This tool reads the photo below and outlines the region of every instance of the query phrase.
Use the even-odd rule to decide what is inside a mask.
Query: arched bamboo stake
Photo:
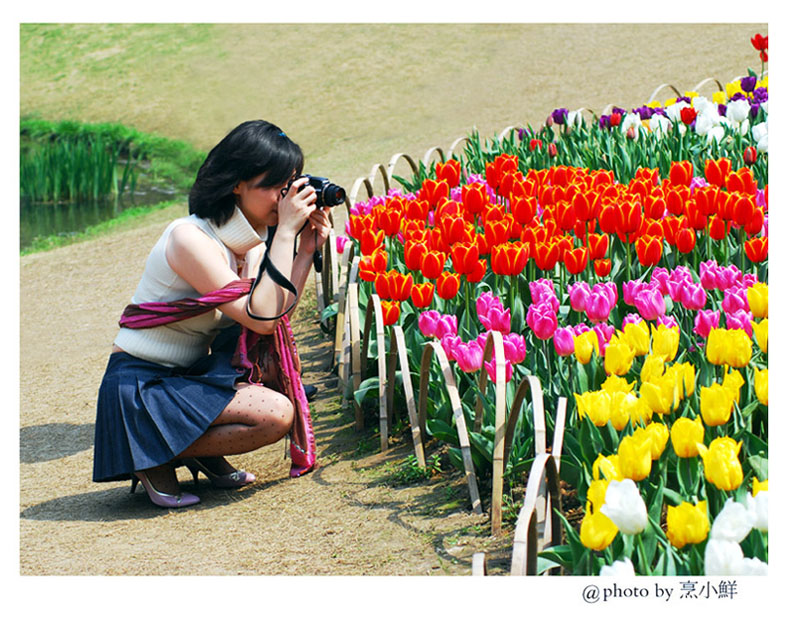
[[[663,83],[654,90],[646,103],[656,100],[658,94],[662,89],[667,88],[671,89],[675,93],[677,97],[682,96],[680,92],[671,84]]]
[[[520,128],[519,126],[515,125],[510,125],[503,129],[498,135],[498,141],[503,141],[508,135],[510,133]]]
[[[470,450],[470,445],[465,420],[459,395],[452,370],[444,350],[439,342],[430,341],[425,346],[421,361],[420,385],[425,385],[429,384],[430,367],[433,354],[437,356],[443,373],[452,408],[458,435],[466,478],[469,487],[472,509],[474,513],[481,514],[482,510],[477,481]],[[422,429],[425,425],[428,394],[428,388],[422,387],[419,393],[419,425]]]
[[[438,146],[434,146],[426,151],[422,161],[425,167],[429,167],[430,160],[433,154],[437,152],[440,157],[441,162],[445,162],[446,158],[445,154],[442,148]]]
[[[346,201],[346,205],[349,209],[356,204],[357,200],[358,194],[363,185],[366,189],[368,198],[374,197],[374,188],[372,183],[368,177],[360,177],[355,180],[347,197]]]
[[[381,451],[386,451],[388,447],[388,418],[386,393],[387,389],[387,369],[385,343],[385,329],[380,299],[377,294],[372,294],[367,304],[367,308],[362,341],[360,377],[364,375],[366,368],[366,362],[372,324],[374,321],[376,333],[379,387],[379,415]]]
[[[339,291],[337,320],[336,321],[336,326],[334,352],[334,364],[342,364],[343,360],[342,351],[342,338],[344,333],[347,316],[347,292],[349,284],[356,281],[360,261],[360,257],[354,257],[350,272],[347,280],[343,281]]]
[[[511,575],[534,575],[537,571],[537,553],[549,544],[555,546],[560,544],[561,538],[560,518],[555,510],[551,511],[550,516],[552,534],[538,539],[537,523],[534,518],[538,497],[544,499],[542,487],[547,487],[549,501],[560,508],[560,497],[558,489],[559,478],[554,459],[550,454],[542,453],[535,458],[529,474],[523,506],[519,513],[515,529],[512,558]]]
[[[451,145],[447,153],[447,158],[453,158],[454,152],[458,145],[464,142],[470,142],[469,138],[467,136],[463,136],[456,139]]]
[[[719,91],[725,91],[724,86],[717,79],[712,77],[708,77],[697,84],[692,90],[692,91],[696,92],[700,92],[703,87],[708,83],[715,83]]]
[[[495,361],[495,435],[493,445],[493,457],[492,468],[493,476],[491,502],[491,535],[496,536],[501,533],[502,515],[503,474],[505,465],[504,452],[504,441],[506,425],[506,385],[505,356],[502,335],[497,331],[491,331],[488,337],[483,354],[483,362],[490,361],[494,355]],[[479,379],[479,395],[477,402],[474,423],[474,431],[479,432],[482,424],[483,408],[482,394],[486,389],[488,378],[486,370],[481,369]]]
[[[405,153],[397,153],[391,157],[387,167],[387,173],[389,178],[393,178],[393,173],[396,165],[400,159],[403,159],[410,165],[411,171],[414,175],[418,173],[418,165],[411,156]]]
[[[483,576],[487,575],[486,553],[482,552],[478,552],[473,554],[472,561],[472,576]]]
[[[393,402],[395,379],[396,362],[398,359],[402,377],[408,414],[414,446],[414,450],[418,465],[426,471],[426,461],[423,443],[422,433],[419,422],[411,376],[404,334],[401,325],[397,324],[393,326],[393,337],[391,341],[392,350],[389,356],[388,374],[391,378],[388,382],[388,410],[393,410]],[[391,412],[388,420],[391,422]]]
[[[371,183],[374,187],[374,181],[377,173],[379,173],[383,181],[384,185],[384,190],[382,195],[387,195],[391,187],[390,184],[390,177],[386,168],[383,164],[375,164],[372,168],[368,177]]]

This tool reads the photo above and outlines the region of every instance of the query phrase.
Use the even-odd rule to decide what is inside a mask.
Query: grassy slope
[[[656,86],[670,82],[683,92],[711,75],[725,82],[759,65],[749,39],[755,32],[768,33],[764,24],[578,24],[242,24],[89,24],[21,25],[20,111],[52,119],[73,118],[85,121],[121,121],[142,130],[189,141],[206,150],[239,122],[257,116],[276,122],[306,149],[309,172],[325,175],[349,188],[354,180],[401,150],[420,158],[431,145],[447,146],[476,127],[486,136],[511,124],[539,124],[554,107],[602,109],[610,102],[628,108],[645,103]],[[638,50],[620,42],[638,40]]]

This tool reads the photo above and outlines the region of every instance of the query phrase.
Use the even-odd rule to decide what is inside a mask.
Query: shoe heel
[[[134,472],[134,478],[141,482],[146,491],[151,502],[156,505],[165,508],[177,508],[189,506],[199,503],[200,501],[199,497],[188,493],[168,494],[158,491],[152,484],[147,476],[144,472]],[[133,487],[136,488],[136,483],[133,482]]]
[[[131,494],[135,493],[136,488],[139,482],[139,478],[135,475],[133,475],[131,481],[131,487],[130,492]]]

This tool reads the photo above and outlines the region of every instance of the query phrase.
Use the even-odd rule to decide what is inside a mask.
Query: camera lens
[[[337,185],[329,184],[325,188],[323,197],[326,205],[333,206],[339,205],[345,201],[345,192],[343,188]]]

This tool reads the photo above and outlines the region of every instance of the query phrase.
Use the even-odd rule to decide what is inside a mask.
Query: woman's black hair
[[[211,221],[219,226],[225,223],[233,214],[236,201],[233,189],[242,181],[247,181],[261,174],[265,174],[261,184],[266,187],[272,187],[287,182],[294,174],[301,175],[303,168],[304,159],[302,149],[285,135],[280,128],[264,120],[245,121],[236,127],[211,150],[199,170],[189,195],[189,213]]]

